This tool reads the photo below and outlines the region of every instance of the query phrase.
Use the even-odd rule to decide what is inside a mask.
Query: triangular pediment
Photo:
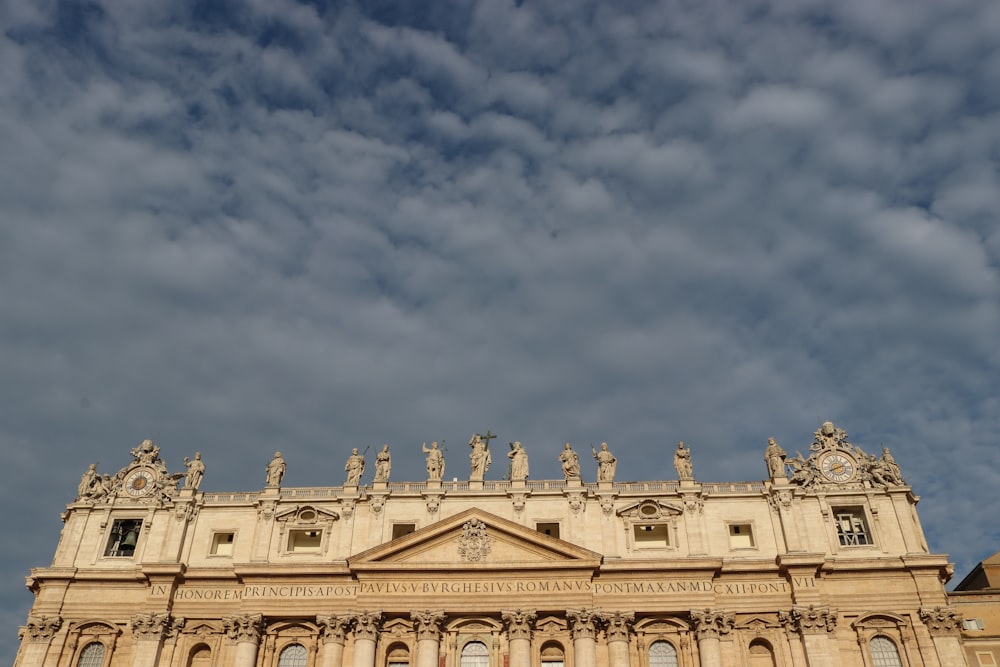
[[[486,567],[510,569],[596,569],[603,558],[600,554],[545,534],[479,509],[473,508],[447,518],[400,538],[357,554],[348,559],[349,568],[355,571],[409,569],[418,566],[422,569],[480,569]]]

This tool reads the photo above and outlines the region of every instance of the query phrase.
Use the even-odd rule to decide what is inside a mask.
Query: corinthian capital
[[[162,639],[170,621],[170,616],[167,612],[159,613],[147,613],[141,612],[133,615],[131,619],[131,627],[134,639],[143,640],[158,640]]]
[[[573,639],[582,638],[595,638],[597,633],[601,612],[597,609],[569,609],[566,613],[571,625],[571,632]]]
[[[57,616],[33,615],[28,617],[26,625],[24,627],[24,635],[29,642],[45,642],[50,640],[61,626],[62,622],[61,618]]]
[[[832,632],[836,629],[837,615],[837,610],[822,606],[808,605],[810,606],[794,606],[790,612],[778,611],[779,620],[786,628],[796,630],[803,634],[819,634],[825,632]]]
[[[437,641],[440,636],[440,625],[445,618],[445,613],[442,611],[422,610],[424,611],[411,611],[411,620],[416,624],[417,636],[418,640],[431,639]]]
[[[961,629],[963,617],[955,607],[948,606],[946,607],[937,606],[932,608],[921,608],[919,612],[921,619],[927,626],[932,635],[953,634]]]
[[[376,640],[382,616],[381,612],[376,612],[364,611],[362,612],[354,612],[351,616],[354,623],[354,634],[356,639],[365,639]]]
[[[733,628],[735,624],[735,614],[717,610],[705,609],[703,610],[691,610],[690,615],[695,625],[695,633],[699,639],[711,637],[717,638],[722,635],[728,634]]]
[[[518,609],[516,610],[501,610],[501,619],[507,624],[508,639],[531,639],[534,621],[537,617],[536,612]]]
[[[238,643],[259,643],[264,624],[262,614],[253,614],[230,616],[225,616],[222,620],[225,631],[229,640]]]
[[[323,643],[331,643],[329,642],[344,644],[346,640],[346,634],[352,622],[352,617],[345,615],[318,615],[316,621],[322,631]]]
[[[628,612],[615,612],[602,614],[602,620],[605,626],[608,641],[628,641],[632,625],[634,621],[634,613]]]

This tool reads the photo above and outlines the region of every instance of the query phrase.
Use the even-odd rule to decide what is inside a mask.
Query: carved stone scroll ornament
[[[584,638],[595,638],[598,630],[598,625],[601,620],[602,612],[598,609],[570,609],[565,613],[571,624],[571,632],[573,639]]]
[[[28,617],[26,625],[24,628],[24,637],[31,642],[42,642],[49,641],[62,625],[62,619],[57,616],[32,615]]]
[[[517,609],[515,610],[501,610],[501,618],[507,624],[508,639],[525,639],[530,640],[532,637],[533,624],[537,617],[536,612]]]
[[[354,623],[354,633],[356,639],[368,639],[374,641],[377,639],[382,616],[381,612],[373,612],[365,611],[363,612],[357,612],[352,615],[352,619]]]
[[[492,546],[492,539],[487,533],[487,525],[478,519],[472,519],[464,524],[458,546],[459,555],[463,560],[476,562],[482,560],[490,553]]]
[[[963,615],[959,613],[955,607],[946,607],[936,606],[932,608],[921,608],[919,611],[920,616],[932,635],[953,634],[959,631],[962,627]]]
[[[717,610],[705,609],[703,610],[692,610],[690,613],[691,618],[695,625],[695,632],[698,638],[713,637],[717,638],[730,633],[734,627],[735,623],[735,614]]]
[[[439,641],[441,629],[441,624],[446,617],[444,611],[421,610],[423,611],[411,611],[411,619],[415,624],[418,641],[428,639]]]
[[[608,641],[629,641],[631,628],[634,621],[634,613],[628,612],[616,612],[602,614],[602,620],[605,625],[605,629]]]
[[[226,616],[222,618],[223,626],[228,639],[232,642],[240,642],[259,643],[264,625],[262,614],[254,614],[230,616]]]
[[[793,607],[790,612],[778,611],[779,622],[787,629],[794,630],[804,634],[817,634],[835,631],[837,619],[837,610],[826,607],[810,605]]]
[[[337,643],[344,644],[346,640],[346,636],[352,623],[352,618],[347,615],[318,615],[316,618],[317,625],[322,629],[322,638],[324,643],[328,643],[332,642]]]
[[[179,634],[183,629],[186,623],[185,617],[170,617],[170,618],[164,630],[164,638],[170,640],[176,639]]]
[[[170,621],[170,616],[167,612],[159,613],[150,613],[140,612],[133,615],[131,619],[131,627],[134,638],[142,640],[158,640],[163,637]]]

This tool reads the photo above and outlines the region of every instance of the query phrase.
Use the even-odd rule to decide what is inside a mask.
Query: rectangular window
[[[220,556],[232,556],[234,540],[234,532],[218,532],[213,534],[210,554]]]
[[[558,538],[560,537],[559,527],[559,523],[550,523],[536,523],[536,530],[551,537]]]
[[[751,524],[742,523],[738,524],[729,524],[729,532],[730,548],[734,550],[739,549],[752,549],[756,547]]]
[[[411,523],[399,523],[392,526],[392,540],[396,539],[412,533],[415,531],[415,524]]]
[[[133,557],[142,526],[142,519],[114,520],[104,555],[108,557]]]
[[[973,631],[984,630],[984,625],[982,619],[976,618],[972,618],[968,619],[963,619],[963,628],[966,630]]]
[[[669,546],[669,525],[665,524],[642,524],[633,526],[635,548],[665,548]]]
[[[316,552],[320,551],[322,538],[322,531],[317,529],[312,529],[308,530],[289,530],[288,551],[295,553],[301,553]]]
[[[859,546],[872,545],[873,543],[863,508],[857,507],[850,507],[846,508],[833,508],[835,518],[839,542],[841,546]]]

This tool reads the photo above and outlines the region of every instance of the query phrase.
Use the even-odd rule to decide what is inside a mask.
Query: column
[[[599,619],[599,612],[594,609],[585,609],[581,610],[567,610],[567,617],[570,622],[571,635],[574,643],[575,667],[597,667],[596,640]]]
[[[166,629],[171,623],[170,615],[165,612],[162,613],[137,613],[131,617],[131,627],[133,636],[132,657],[132,667],[147,667],[157,664],[162,646],[162,642]]]
[[[167,666],[171,665],[176,647],[177,639],[180,632],[183,628],[186,621],[184,617],[170,617],[168,620],[164,629],[164,641],[163,648],[161,652],[161,664]]]
[[[28,617],[26,625],[21,628],[20,635],[24,643],[19,650],[20,660],[15,663],[27,667],[43,667],[52,638],[62,625],[62,619],[58,616],[33,615]]]
[[[232,667],[256,667],[257,655],[264,624],[262,614],[247,614],[249,615],[230,616],[222,617],[223,625],[229,641],[236,644],[235,660]]]
[[[537,616],[535,612],[518,609],[516,610],[501,610],[501,617],[507,626],[508,639],[510,655],[510,667],[531,667],[531,643],[533,624]]]
[[[690,614],[695,626],[695,632],[697,639],[701,667],[723,667],[720,640],[720,636],[729,633],[735,625],[735,614],[714,610],[706,609],[704,610],[692,610]]]
[[[321,656],[320,667],[342,667],[342,661],[347,632],[351,623],[350,616],[336,616],[318,615],[316,620],[322,631],[322,641],[323,647]]]
[[[602,615],[602,620],[605,624],[609,656],[609,667],[630,667],[630,660],[629,643],[631,627],[634,620],[634,613],[610,613]]]
[[[411,619],[416,626],[417,638],[417,644],[416,667],[438,667],[440,649],[439,645],[440,639],[440,626],[445,617],[444,611],[411,611]]]
[[[948,606],[944,607],[937,606],[933,608],[923,608],[919,610],[920,616],[930,633],[935,650],[942,665],[967,667],[968,664],[960,642],[960,632],[962,624],[962,616],[955,607]]]
[[[381,612],[366,612],[355,613],[352,618],[354,625],[354,644],[353,667],[375,667],[375,650],[377,637],[381,620]]]
[[[839,667],[840,662],[837,647],[835,642],[830,641],[829,636],[836,629],[837,611],[828,607],[811,605],[807,606],[794,606],[787,616],[792,626],[801,636],[806,660],[809,667]]]

